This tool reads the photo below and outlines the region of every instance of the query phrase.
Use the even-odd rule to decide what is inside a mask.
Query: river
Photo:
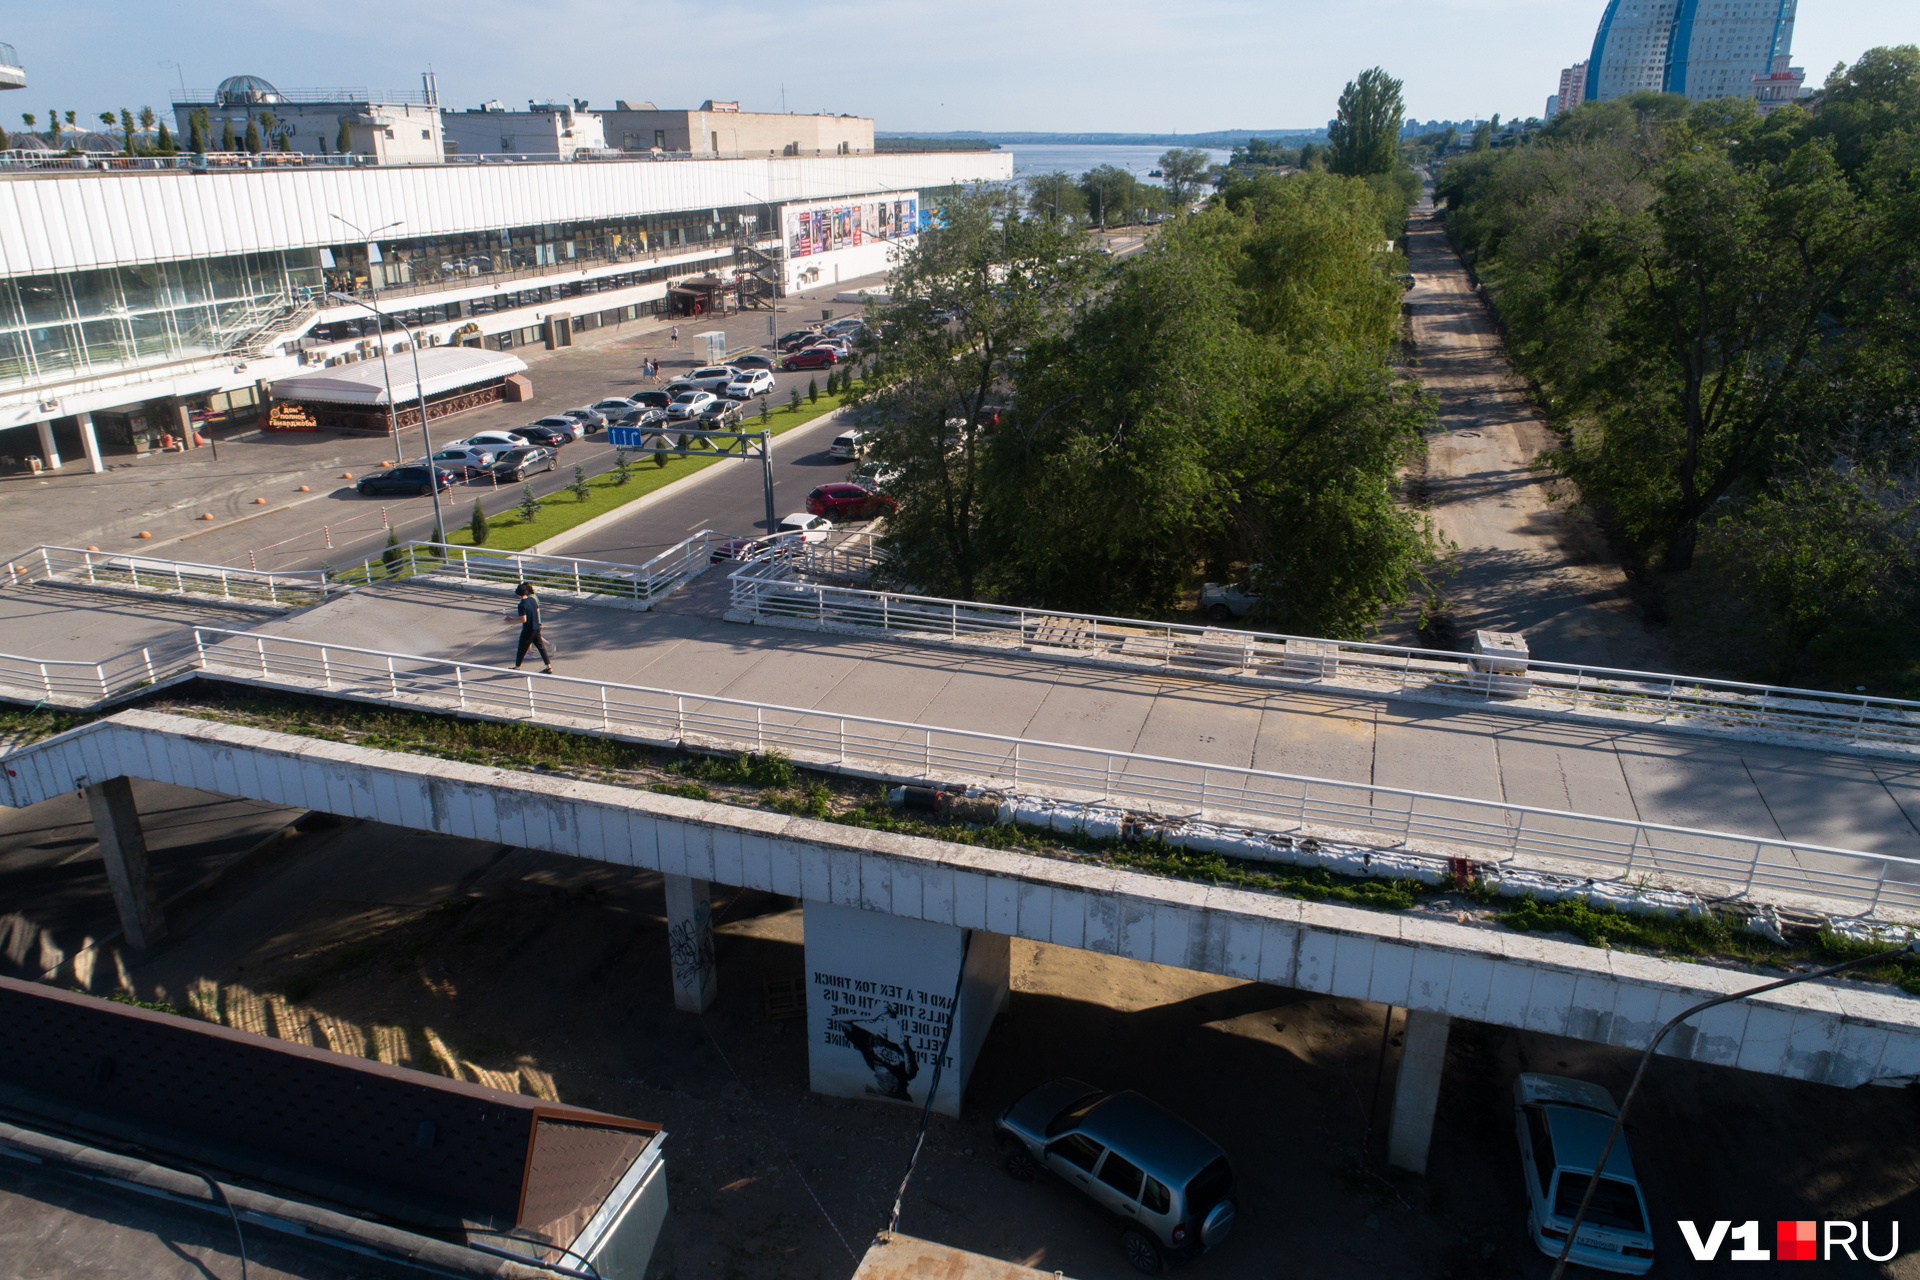
[[[1076,177],[1103,164],[1110,164],[1130,171],[1142,181],[1158,183],[1158,179],[1148,178],[1149,173],[1158,167],[1159,159],[1171,147],[1161,146],[1079,144],[1015,144],[1003,144],[1000,150],[1011,155],[1013,160],[1013,175],[1016,180],[1059,170]],[[1228,150],[1205,149],[1209,164],[1224,164],[1231,154]]]

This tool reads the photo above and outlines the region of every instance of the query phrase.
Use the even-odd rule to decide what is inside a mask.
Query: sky
[[[89,122],[105,109],[164,107],[181,93],[245,72],[287,89],[332,86],[419,88],[421,71],[435,70],[445,106],[574,98],[610,108],[617,98],[687,109],[707,99],[738,100],[746,110],[846,113],[873,117],[879,130],[1195,132],[1323,126],[1344,83],[1376,63],[1404,81],[1408,116],[1419,120],[1538,116],[1563,67],[1588,56],[1605,0],[998,0],[900,0],[873,6],[796,5],[787,0],[563,0],[400,5],[388,0],[259,0],[234,8],[177,5],[164,0],[69,0],[64,4],[10,5],[0,37],[16,47],[30,87],[0,95],[0,127],[18,127],[21,111],[76,110]],[[1876,45],[1920,43],[1920,3],[1915,0],[1800,0],[1793,59],[1818,85],[1832,67]]]

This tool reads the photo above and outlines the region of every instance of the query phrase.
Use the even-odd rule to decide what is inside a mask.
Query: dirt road
[[[1489,312],[1473,292],[1464,264],[1450,244],[1429,202],[1421,205],[1410,224],[1406,245],[1416,283],[1409,296],[1412,372],[1439,401],[1440,425],[1430,438],[1423,485],[1436,524],[1458,545],[1458,570],[1444,587],[1458,647],[1470,647],[1475,629],[1521,632],[1541,660],[1660,670],[1665,646],[1643,621],[1628,592],[1627,577],[1610,555],[1603,536],[1583,507],[1549,503],[1548,477],[1529,466],[1538,453],[1557,447],[1557,438],[1540,418],[1511,368]]]

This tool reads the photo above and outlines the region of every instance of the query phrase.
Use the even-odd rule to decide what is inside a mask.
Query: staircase
[[[737,252],[737,278],[740,310],[773,310],[779,294],[780,273],[778,260],[764,252],[749,245],[741,245]]]

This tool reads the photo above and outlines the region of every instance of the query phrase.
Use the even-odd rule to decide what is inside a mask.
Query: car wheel
[[[1010,1154],[1004,1162],[1005,1171],[1018,1182],[1031,1182],[1039,1171],[1039,1164],[1026,1149],[1022,1148]]]
[[[1217,623],[1226,623],[1231,621],[1232,617],[1231,609],[1225,604],[1214,604],[1207,609],[1206,616],[1211,620]]]
[[[417,490],[417,496],[427,496],[432,493],[432,484],[421,484]]]
[[[1137,1228],[1128,1228],[1121,1237],[1121,1245],[1130,1264],[1137,1270],[1146,1274],[1158,1274],[1164,1267],[1159,1248],[1151,1238]]]

